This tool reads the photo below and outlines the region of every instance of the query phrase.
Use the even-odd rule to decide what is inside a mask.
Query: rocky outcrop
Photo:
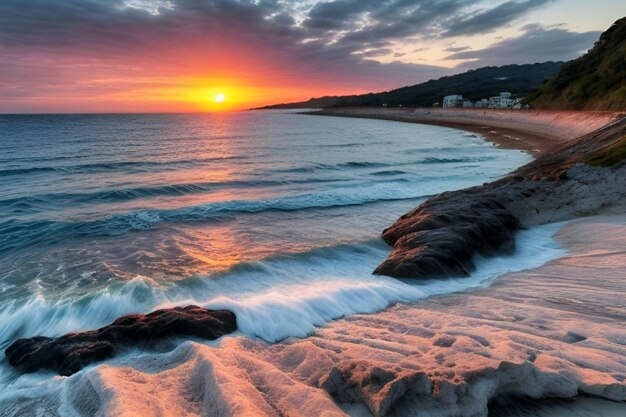
[[[404,278],[431,278],[468,275],[474,268],[473,259],[476,254],[488,256],[514,250],[514,232],[522,227],[570,219],[577,216],[592,215],[626,197],[626,168],[622,159],[613,157],[622,153],[626,143],[626,119],[623,119],[571,142],[536,160],[498,181],[480,186],[441,194],[427,201],[412,211],[404,215],[383,232],[383,239],[394,247],[388,258],[375,270],[375,274]],[[601,166],[606,161],[610,162],[609,166]]]
[[[119,346],[141,343],[151,343],[169,336],[193,336],[213,340],[236,330],[236,318],[232,312],[225,310],[210,310],[196,306],[188,306],[157,310],[147,315],[138,314],[122,316],[109,325],[96,330],[67,334],[58,338],[51,338],[42,336],[17,340],[6,349],[5,354],[10,364],[25,372],[32,372],[42,368],[52,369],[62,375],[74,374],[88,364],[114,355]]]
[[[384,231],[383,236],[387,243],[394,246],[394,250],[387,260],[376,269],[375,273],[400,277],[421,278],[468,275],[474,268],[472,260],[476,252],[486,256],[501,251],[512,251],[514,247],[514,231],[519,228],[519,222],[502,204],[496,196],[486,196],[474,187],[460,192],[449,192],[440,194],[399,219],[394,225]]]

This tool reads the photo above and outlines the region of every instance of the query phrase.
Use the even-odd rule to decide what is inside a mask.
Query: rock
[[[479,192],[480,186],[459,192],[444,193],[428,201],[412,212],[399,219],[394,225],[383,232],[383,239],[395,247],[388,258],[373,273],[406,278],[434,278],[450,276],[466,276],[474,269],[473,258],[476,252],[486,256],[499,252],[511,252],[515,247],[514,233],[519,227],[519,222],[497,199],[486,196],[484,192]]]
[[[232,312],[225,310],[210,310],[192,305],[188,306],[157,310],[146,315],[137,314],[122,316],[109,325],[96,330],[67,334],[58,338],[52,338],[40,336],[16,341],[5,350],[5,354],[10,364],[25,372],[33,372],[42,368],[51,369],[65,376],[73,374],[92,362],[104,359],[115,355],[117,346],[141,343],[151,343],[169,336],[194,336],[213,340],[236,330],[236,317]]]
[[[404,278],[436,278],[468,275],[475,267],[473,261],[475,255],[489,256],[514,250],[514,234],[520,228],[594,214],[626,198],[626,164],[622,163],[611,167],[591,165],[596,155],[604,156],[626,138],[626,118],[609,126],[575,140],[522,167],[503,179],[484,185],[437,195],[403,216],[383,232],[383,239],[394,247],[387,259],[375,269],[375,274]]]

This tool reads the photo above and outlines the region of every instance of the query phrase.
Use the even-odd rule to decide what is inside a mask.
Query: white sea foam
[[[237,315],[238,327],[246,335],[273,342],[292,336],[303,337],[330,320],[349,314],[375,312],[397,302],[415,302],[431,295],[460,291],[477,286],[488,285],[493,278],[504,273],[536,267],[564,253],[550,238],[559,225],[550,225],[519,232],[518,237],[518,251],[513,255],[477,260],[478,267],[471,277],[439,280],[399,280],[382,276],[375,276],[370,273],[387,255],[389,249],[380,242],[339,246],[291,256],[283,256],[238,267],[219,277],[198,278],[177,285],[161,286],[146,278],[137,278],[123,285],[112,286],[96,294],[73,300],[63,300],[51,303],[39,296],[20,304],[16,302],[5,304],[0,313],[0,321],[4,323],[0,331],[0,339],[3,347],[16,338],[38,335],[57,336],[66,332],[88,329],[105,325],[121,315],[133,312],[147,312],[159,307],[190,304],[197,304],[211,308],[224,308],[232,310]]]

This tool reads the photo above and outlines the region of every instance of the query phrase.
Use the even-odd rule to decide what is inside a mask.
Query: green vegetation
[[[591,165],[610,167],[615,165],[626,159],[626,135],[624,135],[609,146],[605,148],[593,153],[588,157],[587,157],[585,162]]]
[[[451,76],[444,77],[423,83],[386,92],[347,96],[334,96],[314,98],[304,102],[274,105],[264,108],[317,108],[347,106],[380,106],[384,104],[393,107],[401,106],[410,107],[430,107],[436,102],[440,103],[445,95],[456,94],[461,94],[466,98],[474,101],[496,95],[504,91],[510,92],[515,96],[523,96],[538,88],[558,71],[565,64],[561,62],[547,62],[538,64],[516,65],[511,65],[500,67],[486,67]]]
[[[622,111],[626,110],[626,18],[622,18],[616,22],[605,32],[601,36],[599,40],[587,54],[566,64],[558,73],[536,92],[528,96],[526,102],[534,108],[553,109],[599,110]]]

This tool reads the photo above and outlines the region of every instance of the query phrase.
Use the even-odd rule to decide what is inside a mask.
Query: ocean
[[[416,302],[428,296],[485,285],[502,273],[538,266],[563,253],[551,238],[558,224],[519,232],[517,253],[479,261],[477,271],[469,278],[411,281],[371,275],[373,270],[391,250],[380,238],[383,228],[433,194],[489,182],[532,160],[521,151],[498,149],[475,134],[448,128],[386,121],[312,116],[280,111],[210,114],[93,115],[0,115],[0,323],[0,346],[2,350],[19,337],[50,336],[103,326],[125,313],[148,312],[160,306],[195,304],[232,310],[237,316],[239,335],[275,342],[288,337],[304,337],[326,322],[348,314],[374,312],[398,302]],[[19,388],[19,379],[3,357],[0,361],[0,392],[15,393]]]

